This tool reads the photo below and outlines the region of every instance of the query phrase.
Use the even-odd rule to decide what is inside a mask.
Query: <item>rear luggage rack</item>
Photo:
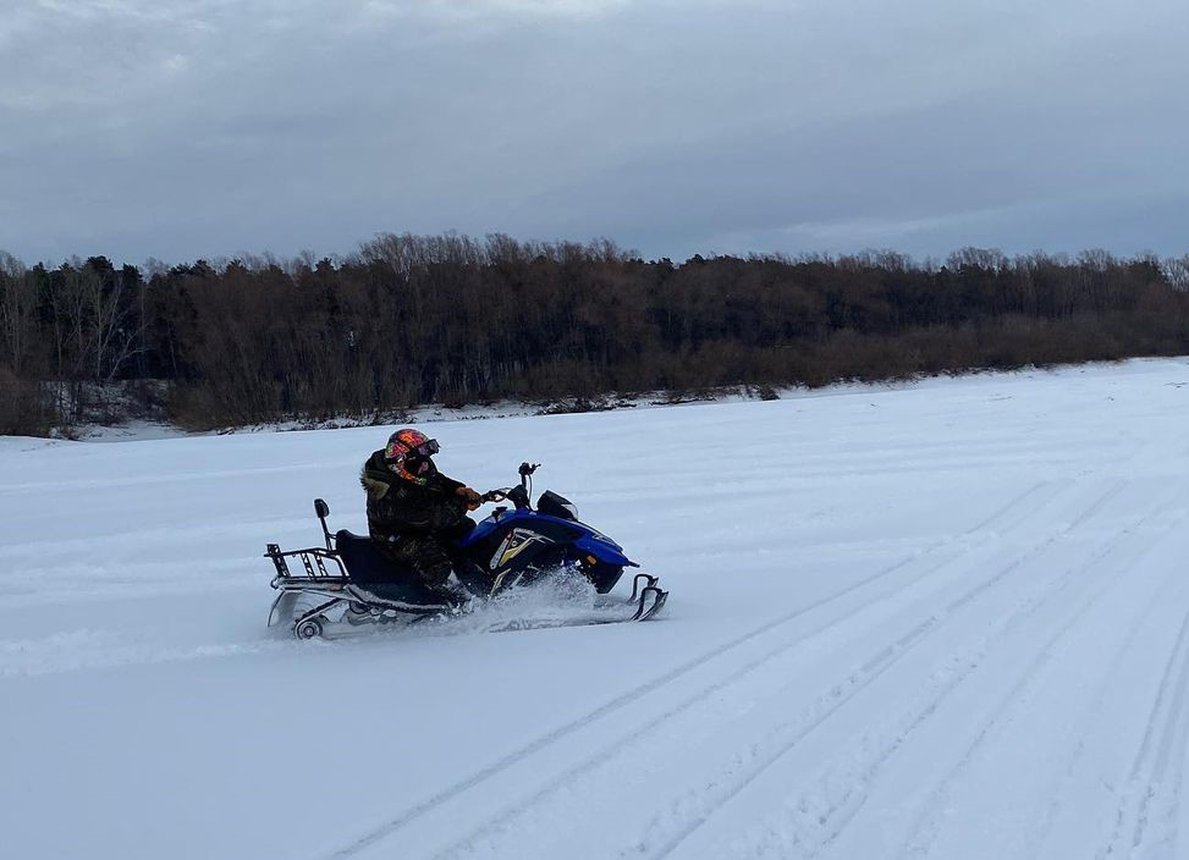
[[[269,543],[265,554],[274,564],[277,573],[272,582],[272,587],[284,590],[293,588],[308,589],[311,584],[328,588],[345,585],[349,580],[346,570],[337,552],[319,547],[306,548],[287,551],[281,550],[278,544]],[[303,570],[295,574],[291,571],[287,559],[300,559]],[[333,567],[328,566],[329,561],[333,563]]]

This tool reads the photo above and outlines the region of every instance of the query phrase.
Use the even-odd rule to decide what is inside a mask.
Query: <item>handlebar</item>
[[[519,466],[520,486],[493,489],[483,493],[480,497],[481,502],[501,502],[507,500],[511,501],[518,510],[527,508],[531,509],[530,499],[532,487],[532,475],[541,464],[537,463],[524,462]]]

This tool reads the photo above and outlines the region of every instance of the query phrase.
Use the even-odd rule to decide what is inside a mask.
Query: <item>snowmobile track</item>
[[[1127,584],[1109,577],[1108,569],[1106,579],[1098,584],[1089,595],[1082,599],[1075,610],[1043,643],[1032,661],[996,705],[991,714],[962,756],[931,791],[923,805],[927,812],[917,819],[899,857],[922,857],[928,855],[938,831],[937,810],[945,808],[942,804],[950,786],[960,778],[994,730],[1018,703],[1024,691],[1052,659],[1056,645],[1071,632],[1077,623],[1113,589]],[[1120,531],[1117,539],[1095,554],[1089,563],[1096,567],[1123,546],[1122,537],[1136,531],[1157,512],[1157,507],[1131,526]],[[1059,587],[1044,596],[1045,600],[1058,596],[1071,582],[1075,574],[1084,573],[1084,569],[1069,568],[1059,577]],[[1131,562],[1138,561],[1151,549],[1146,540],[1130,550]],[[971,673],[965,672],[958,680],[964,680]]]
[[[980,583],[921,622],[897,640],[874,655],[855,672],[830,690],[835,695],[826,708],[774,749],[770,750],[742,773],[720,773],[713,784],[726,788],[709,807],[691,816],[658,848],[650,850],[647,845],[637,845],[632,854],[656,859],[670,856],[721,809],[861,692],[917,647],[961,609],[1023,567],[1025,562],[1039,555],[1099,511],[1123,489],[1123,482],[1117,480],[1057,534],[1041,541],[997,571],[992,577]],[[935,710],[939,701],[974,669],[971,665],[966,673],[952,680],[930,704],[912,727],[922,722]],[[672,809],[670,819],[682,817],[678,809]]]
[[[550,795],[600,766],[624,754],[625,750],[665,725],[674,717],[693,708],[785,652],[834,625],[838,625],[870,604],[866,604],[793,640],[784,642],[744,666],[736,667],[732,675],[699,691],[647,722],[637,726],[612,743],[548,781],[532,794],[521,798],[436,857],[445,858],[465,853],[468,845],[505,827],[508,820],[534,808]],[[831,689],[831,706],[790,745],[789,749],[871,683],[960,609],[1022,566],[1024,562],[1053,543],[1097,512],[1122,490],[1123,482],[1115,481],[1057,535],[1046,539],[998,570],[996,574],[949,603],[942,612],[931,616],[865,662],[858,670]],[[1021,501],[1035,497],[1044,506],[1069,485],[1065,483],[1053,493],[1036,493],[1043,485],[1036,485],[972,530],[982,530],[1017,510]],[[711,809],[655,852],[637,844],[629,853],[633,856],[665,857],[714,814]],[[743,785],[715,805],[715,809],[726,803],[757,775],[781,756],[786,749],[769,758]],[[951,565],[956,559],[948,558],[938,565],[927,569],[921,575],[928,576]],[[942,541],[922,555],[927,555],[950,542]],[[906,561],[888,567],[883,573],[906,566]],[[729,775],[720,775],[716,785],[729,781]],[[1023,521],[1025,514],[1012,522]],[[911,560],[920,561],[921,555]]]
[[[706,651],[666,673],[637,686],[576,719],[540,736],[468,777],[405,811],[396,818],[327,856],[332,859],[350,857],[390,836],[430,811],[479,785],[540,751],[595,722],[613,714],[680,678],[695,672],[705,665],[767,633],[793,622],[814,611],[858,591],[906,566],[911,559],[906,559],[881,570],[877,573],[843,590],[751,630],[736,638]],[[766,653],[764,657],[747,665],[745,671],[763,664],[778,652],[782,652],[799,643],[799,639],[794,643],[782,644],[776,651]],[[704,690],[696,697],[699,701],[727,682]]]
[[[1094,714],[1101,712],[1105,702],[1116,693],[1111,678],[1118,673],[1128,651],[1135,646],[1138,636],[1157,608],[1167,599],[1160,589],[1156,587],[1141,612],[1114,653],[1109,671],[1104,673],[1097,686],[1097,692],[1088,712]],[[1058,786],[1054,789],[1052,798],[1032,831],[1032,844],[1040,845],[1051,833],[1067,798],[1071,795],[1077,769],[1086,751],[1085,738],[1079,738],[1070,751]],[[1100,858],[1105,848],[1096,853]]]
[[[484,768],[411,807],[393,819],[326,856],[330,858],[349,858],[371,847],[412,824],[416,820],[563,739],[612,714],[757,639],[884,580],[894,574],[933,561],[932,557],[956,543],[952,536],[933,542],[922,552],[905,557],[842,590],[754,628],[721,645],[708,649],[694,658],[518,748]],[[737,680],[832,625],[839,624],[884,598],[882,593],[874,593],[859,605],[806,633],[780,643],[744,665],[731,667],[725,679],[704,687],[644,725],[634,727],[606,749],[561,774],[527,801],[518,801],[512,809],[532,808],[533,801],[610,759],[640,735],[656,729],[676,715],[691,708]],[[982,538],[975,543],[989,543],[992,526],[1015,527],[1074,484],[1070,480],[1037,482],[1017,495],[1009,502],[962,533],[965,538]],[[1022,558],[1001,571],[993,580],[977,586],[958,602],[968,602],[1021,564]],[[1122,488],[1119,481],[1074,522],[1066,527],[1067,531],[1087,518]],[[926,566],[917,578],[931,576],[953,564],[955,557],[944,557],[938,564]],[[489,822],[443,853],[444,857],[494,825]],[[936,619],[929,619],[908,635],[924,635]],[[903,639],[881,653],[886,658],[902,646]]]
[[[1140,747],[1137,752],[1124,795],[1121,799],[1111,841],[1097,857],[1131,856],[1145,844],[1154,816],[1162,810],[1153,808],[1153,801],[1162,800],[1167,808],[1172,810],[1168,833],[1158,835],[1162,842],[1175,842],[1176,833],[1175,824],[1176,797],[1179,793],[1186,748],[1186,728],[1184,716],[1189,690],[1189,612],[1187,612],[1168,660]],[[1167,771],[1171,761],[1176,761],[1175,771],[1170,775]]]
[[[861,809],[867,798],[864,789],[898,749],[906,742],[934,715],[944,700],[972,675],[982,668],[982,654],[973,653],[961,659],[964,669],[955,673],[940,687],[935,695],[872,761],[868,762],[860,779],[852,785],[857,790],[844,796],[842,802],[824,814],[821,823],[829,829],[815,844],[806,846],[806,855],[812,857],[829,847]],[[1045,642],[1043,648],[999,704],[990,720],[984,724],[974,742],[933,792],[935,799],[943,796],[947,785],[965,769],[979,747],[1015,701],[1017,696],[1037,675],[1051,656],[1050,649],[1096,604],[1102,599],[1113,583],[1107,582],[1081,604],[1060,628]],[[1055,587],[1032,599],[1026,608],[1003,623],[1000,638],[1005,637],[1045,604],[1061,596],[1070,584],[1073,570],[1067,570],[1056,582]],[[928,843],[912,841],[910,851],[900,856],[916,856],[927,851]],[[975,652],[987,650],[976,647]]]

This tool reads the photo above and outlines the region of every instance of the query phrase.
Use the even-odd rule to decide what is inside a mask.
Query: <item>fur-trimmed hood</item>
[[[384,450],[377,450],[368,459],[363,466],[360,473],[360,482],[369,499],[376,501],[382,499],[387,495],[393,483],[400,479],[388,469],[384,462]]]
[[[390,490],[397,490],[412,494],[416,497],[423,493],[432,496],[453,494],[455,490],[463,484],[436,471],[425,484],[411,482],[389,467],[385,457],[385,451],[381,449],[372,453],[361,468],[360,481],[370,500],[377,501],[389,496]]]

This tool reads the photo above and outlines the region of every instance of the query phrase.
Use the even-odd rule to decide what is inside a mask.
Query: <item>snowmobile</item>
[[[424,584],[412,570],[388,560],[375,550],[371,538],[340,530],[332,534],[326,523],[330,507],[319,497],[313,505],[322,528],[325,545],[285,551],[270,542],[264,555],[275,565],[272,587],[280,592],[269,613],[269,627],[288,622],[297,639],[312,639],[328,632],[328,626],[345,623],[353,626],[444,619],[471,613],[515,589],[560,576],[580,577],[590,584],[599,597],[593,612],[559,621],[547,619],[517,619],[496,629],[524,629],[541,626],[584,625],[650,620],[658,614],[669,594],[658,586],[659,578],[643,572],[634,574],[631,595],[625,600],[609,596],[627,568],[639,568],[612,539],[578,520],[577,508],[565,498],[547,489],[539,498],[535,510],[531,504],[532,476],[540,464],[521,463],[519,485],[485,492],[483,501],[512,503],[511,509],[501,504],[457,541],[455,573],[461,587],[458,599],[447,599]]]

